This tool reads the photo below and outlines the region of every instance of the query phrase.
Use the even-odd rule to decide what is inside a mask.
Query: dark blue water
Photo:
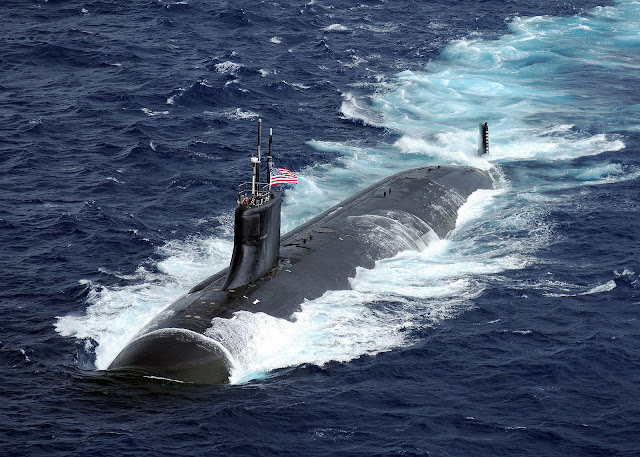
[[[141,1],[4,1],[0,12],[0,455],[235,455],[640,456],[640,232],[640,3],[632,1],[401,1],[220,2]],[[230,386],[199,386],[154,379],[132,379],[101,372],[150,317],[201,279],[227,265],[231,251],[235,186],[247,179],[258,116],[273,129],[277,164],[299,172],[300,185],[287,188],[282,216],[287,230],[382,176],[426,163],[463,163],[492,171],[497,189],[475,194],[463,209],[454,233],[419,252],[407,252],[356,274],[352,291],[334,292],[305,304],[293,323],[244,312],[233,322],[235,366]],[[473,157],[479,120],[489,120],[492,152],[488,160]]]

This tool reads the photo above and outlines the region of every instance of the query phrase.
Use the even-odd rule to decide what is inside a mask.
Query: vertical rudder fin
[[[478,156],[482,156],[489,153],[489,144],[488,127],[488,123],[484,122],[479,124],[479,133]]]

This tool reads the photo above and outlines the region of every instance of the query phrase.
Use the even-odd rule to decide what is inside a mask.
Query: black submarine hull
[[[183,381],[203,383],[227,382],[233,363],[232,355],[218,342],[206,336],[214,318],[232,318],[236,311],[261,312],[279,318],[290,319],[305,300],[314,300],[329,290],[351,289],[349,278],[354,278],[357,267],[373,268],[377,260],[392,257],[401,251],[422,249],[435,236],[443,239],[455,226],[458,209],[475,190],[493,188],[493,181],[487,172],[472,167],[440,166],[418,168],[402,172],[381,181],[351,197],[281,237],[279,231],[280,194],[273,194],[269,204],[256,208],[240,204],[236,210],[234,249],[231,266],[203,281],[161,312],[115,358],[108,369],[133,370]],[[277,224],[268,223],[277,217]]]

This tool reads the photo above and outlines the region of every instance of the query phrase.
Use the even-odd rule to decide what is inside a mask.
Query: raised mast
[[[257,153],[257,167],[256,180],[259,187],[260,179],[261,156],[261,140],[262,122],[260,118],[258,121],[258,132]]]
[[[272,134],[272,130],[270,127],[269,134],[268,152],[267,165],[267,181],[269,192],[271,189],[271,170],[273,165],[272,156],[272,141],[273,139]]]
[[[258,131],[257,154],[251,156],[252,170],[252,177],[251,182],[242,183],[239,187],[238,192],[238,204],[247,204],[253,206],[257,206],[269,201],[271,197],[271,184],[270,186],[271,176],[270,169],[272,166],[272,129],[270,129],[269,148],[269,152],[267,166],[266,182],[261,182],[261,146],[262,122],[260,118],[258,121]]]
[[[258,121],[258,132],[257,153],[257,157],[252,157],[251,160],[253,166],[252,181],[252,187],[251,194],[254,201],[258,198],[259,194],[260,182],[260,177],[261,147],[261,130],[262,122],[260,118]]]

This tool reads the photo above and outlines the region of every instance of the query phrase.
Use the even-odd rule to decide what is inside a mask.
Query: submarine
[[[206,332],[215,324],[214,318],[232,319],[237,311],[264,313],[279,318],[292,320],[305,301],[316,299],[328,291],[351,289],[349,278],[354,278],[357,267],[372,269],[377,260],[389,258],[405,250],[423,248],[434,235],[442,239],[454,228],[459,208],[475,190],[494,188],[493,180],[486,171],[467,166],[428,166],[411,169],[388,177],[352,196],[284,235],[280,233],[282,193],[278,186],[287,180],[278,169],[273,168],[272,135],[270,131],[265,182],[261,182],[261,123],[259,119],[257,156],[252,157],[252,181],[239,186],[235,216],[233,253],[229,267],[207,278],[160,312],[118,354],[107,369],[160,377],[192,383],[228,383],[234,359],[222,343],[207,336]],[[487,154],[489,147],[487,123],[480,123],[478,155]]]

